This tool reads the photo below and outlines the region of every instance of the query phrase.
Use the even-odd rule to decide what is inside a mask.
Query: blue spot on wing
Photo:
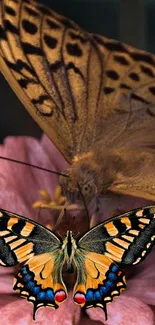
[[[27,274],[23,277],[23,281],[26,282],[30,281],[32,279],[32,275],[28,274]]]
[[[113,273],[114,272],[117,272],[119,268],[118,266],[114,265],[113,265],[111,269]]]
[[[102,295],[106,295],[108,292],[108,288],[105,286],[101,286],[100,288],[100,292]]]
[[[46,294],[46,299],[49,300],[54,300],[54,294],[52,289],[47,289]]]
[[[93,300],[94,296],[94,294],[92,290],[90,289],[88,289],[86,295],[86,300],[90,301]]]
[[[37,295],[37,299],[40,300],[45,300],[46,293],[44,291],[40,291]]]
[[[116,280],[117,279],[117,275],[115,273],[111,272],[108,274],[108,279],[111,280]]]
[[[24,266],[21,268],[21,273],[24,275],[26,275],[28,272],[27,268]]]
[[[36,295],[39,293],[40,289],[40,287],[38,286],[36,286],[32,288],[32,292],[35,296]]]
[[[28,281],[30,282],[26,283],[26,288],[31,290],[35,285],[35,282],[33,281]]]
[[[105,282],[105,286],[109,289],[116,287],[115,286],[114,282],[113,282],[109,280]]]
[[[99,291],[95,291],[94,294],[94,299],[97,300],[101,300],[102,298],[101,293]]]

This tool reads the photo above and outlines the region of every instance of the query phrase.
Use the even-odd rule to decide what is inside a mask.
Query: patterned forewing
[[[34,1],[28,2],[20,1],[6,0],[1,3],[1,34],[0,45],[2,54],[1,63],[1,70],[25,105],[28,110],[48,135],[65,155],[70,160],[77,151],[81,143],[84,132],[83,126],[85,126],[88,116],[87,98],[88,96],[88,76],[89,66],[88,62],[90,53],[93,49],[87,33],[82,32],[77,25],[62,17],[45,7],[41,6]],[[95,59],[95,63],[100,67],[100,63]],[[95,52],[90,55],[96,57]]]
[[[104,90],[105,96],[103,96],[103,102],[101,107],[104,107],[104,114],[107,115],[116,108],[120,108],[123,96],[127,96],[131,109],[132,110],[136,110],[139,106],[143,106],[145,104],[153,104],[155,101],[155,56],[147,52],[140,50],[134,48],[130,46],[120,42],[104,37],[100,35],[93,35],[94,38],[98,45],[100,52],[105,59],[104,62],[105,67]],[[129,107],[123,108],[129,110]]]
[[[61,246],[61,241],[49,230],[44,227],[16,214],[11,213],[0,209],[0,264],[4,266],[12,266],[17,264],[28,260],[36,255],[51,252],[58,250]]]
[[[94,252],[98,253],[103,254],[112,260],[121,264],[136,264],[143,260],[147,256],[154,244],[155,236],[155,206],[151,206],[145,208],[137,209],[130,212],[111,219],[95,227],[87,233],[80,239],[78,243],[79,247],[88,251]]]

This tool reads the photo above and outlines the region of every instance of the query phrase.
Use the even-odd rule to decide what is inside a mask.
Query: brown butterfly
[[[103,203],[103,198],[107,195],[113,193],[134,196],[151,200],[155,200],[155,170],[154,166],[155,134],[155,56],[143,51],[135,49],[125,44],[97,35],[87,33],[73,22],[57,14],[48,8],[32,0],[1,0],[0,7],[0,69],[28,111],[61,152],[71,166],[66,172],[67,177],[61,177],[60,182],[67,198],[72,202],[81,202],[79,187],[88,206],[94,213]]]

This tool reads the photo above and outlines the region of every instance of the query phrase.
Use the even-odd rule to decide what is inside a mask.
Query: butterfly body
[[[14,289],[34,305],[34,319],[36,310],[41,307],[46,306],[56,309],[67,297],[67,289],[63,281],[62,275],[62,271],[66,264],[69,273],[73,270],[73,266],[77,271],[77,279],[73,291],[73,298],[76,303],[84,308],[99,307],[103,309],[107,319],[107,304],[112,302],[113,298],[118,296],[126,287],[125,275],[121,269],[121,266],[137,264],[147,256],[154,244],[155,238],[155,206],[151,206],[131,211],[117,217],[112,218],[96,226],[77,239],[73,235],[72,231],[68,230],[63,240],[51,231],[39,224],[31,220],[13,213],[0,209],[0,264],[3,266],[12,266],[23,262],[23,264],[15,276],[14,281]]]
[[[76,241],[73,236],[72,231],[67,231],[66,237],[64,238],[63,242],[62,249],[64,253],[65,259],[67,266],[67,270],[68,272],[72,272],[72,269],[73,271],[75,265],[73,265],[74,260],[74,256],[77,249]]]

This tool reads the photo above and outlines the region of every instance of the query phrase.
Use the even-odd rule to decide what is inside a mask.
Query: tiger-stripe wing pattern
[[[49,306],[56,309],[61,302],[66,299],[67,295],[65,284],[63,283],[62,276],[62,269],[64,261],[64,255],[61,249],[62,241],[49,230],[38,224],[21,216],[2,210],[0,210],[0,264],[3,266],[13,266],[17,264],[25,262],[15,276],[13,289],[18,291],[22,297],[24,297],[34,305],[34,312],[33,317],[35,320],[35,313],[37,309],[43,306]]]
[[[154,244],[155,236],[155,208],[151,206],[145,208],[137,209],[124,214],[113,218],[108,221],[93,228],[87,233],[79,240],[79,245],[86,248],[89,247],[89,251],[94,251],[98,253],[102,253],[106,256],[115,261],[122,264],[136,264],[143,260],[145,256],[149,253],[151,249]]]

